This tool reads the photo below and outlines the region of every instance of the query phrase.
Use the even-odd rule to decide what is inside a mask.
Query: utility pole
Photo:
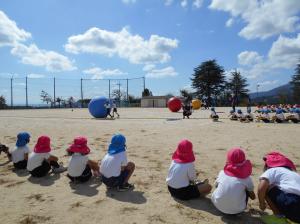
[[[83,109],[83,80],[81,77],[81,106]]]
[[[26,107],[28,107],[28,78],[26,75]]]
[[[127,88],[127,92],[126,90],[127,94],[127,103],[129,99],[128,88],[128,77],[126,80],[127,82],[127,86],[126,84]]]
[[[145,84],[146,84],[145,81],[145,75],[143,78],[143,86],[144,92],[146,87]]]
[[[55,76],[53,80],[54,81],[54,85],[53,89],[54,93],[54,100],[53,98],[54,107],[55,109],[56,101],[56,85]]]
[[[121,92],[119,91],[121,91],[120,87],[121,85],[120,80],[118,84],[117,83],[118,87],[118,92],[119,104],[119,108],[121,104]]]
[[[256,87],[257,95],[257,99],[258,97],[258,89],[260,85],[258,83]]]
[[[13,106],[13,76],[11,79],[11,109]]]
[[[109,100],[111,97],[111,92],[110,79],[108,80],[109,82]]]

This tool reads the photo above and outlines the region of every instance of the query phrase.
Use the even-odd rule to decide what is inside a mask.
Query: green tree
[[[296,69],[295,68],[295,73],[292,77],[292,81],[290,82],[292,86],[293,92],[293,97],[296,103],[299,103],[300,101],[300,63],[298,63]]]
[[[216,60],[209,60],[204,62],[200,65],[194,69],[194,74],[192,74],[192,86],[196,91],[195,93],[198,98],[206,98],[207,100],[208,106],[212,104],[213,97],[214,99],[221,94],[225,87],[225,82],[224,68],[217,64]]]
[[[146,87],[142,93],[143,98],[144,97],[148,96],[152,96],[152,92],[147,88]]]
[[[40,96],[42,101],[47,103],[47,106],[48,104],[53,102],[52,98],[48,93],[43,90],[42,89]]]
[[[227,85],[227,87],[234,95],[235,98],[236,96],[237,106],[240,98],[241,99],[242,99],[248,96],[248,94],[249,90],[246,87],[248,86],[247,81],[247,79],[242,76],[239,71],[233,71],[235,72],[231,72],[231,76]]]
[[[61,104],[63,101],[64,100],[60,97],[57,97],[56,100],[57,104],[58,103],[60,109]]]
[[[0,97],[0,109],[4,109],[7,105],[6,104],[6,100],[4,96],[2,94]]]
[[[179,91],[181,92],[180,93],[182,97],[184,97],[186,102],[191,102],[193,98],[193,94],[190,92],[184,89],[183,89]]]

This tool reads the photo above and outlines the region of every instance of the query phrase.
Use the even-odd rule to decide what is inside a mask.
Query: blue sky
[[[299,20],[300,0],[254,0],[250,1],[228,0],[119,0],[102,1],[92,0],[87,1],[55,0],[31,0],[23,1],[12,0],[0,2],[0,95],[4,95],[10,103],[10,82],[7,78],[14,76],[14,103],[24,103],[25,76],[31,77],[28,82],[30,103],[39,103],[39,94],[42,88],[52,94],[52,78],[56,77],[57,90],[56,96],[67,97],[71,95],[80,98],[80,78],[90,79],[129,78],[146,76],[146,85],[156,96],[168,93],[178,94],[179,89],[190,89],[190,80],[193,69],[205,60],[216,59],[228,74],[234,69],[238,69],[248,80],[250,91],[256,91],[256,85],[260,85],[259,90],[266,90],[288,82],[300,57],[300,25]],[[108,94],[108,81],[92,81],[84,81],[84,97]],[[136,80],[129,83],[129,93],[139,95],[142,90],[142,80]],[[121,81],[121,88],[126,90],[126,82]],[[112,82],[112,89],[118,88],[116,83]]]

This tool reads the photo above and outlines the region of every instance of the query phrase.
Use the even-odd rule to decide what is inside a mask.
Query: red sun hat
[[[246,159],[244,151],[240,148],[233,148],[227,152],[227,159],[226,164],[224,167],[224,171],[226,175],[243,179],[249,177],[252,173],[252,165],[250,161]]]
[[[89,154],[90,152],[90,150],[88,146],[87,145],[87,138],[80,136],[75,138],[73,144],[68,148],[68,152],[77,153],[85,154]]]
[[[296,167],[292,161],[282,154],[278,152],[274,151],[273,151],[269,153],[262,159],[265,161],[265,165],[271,168],[278,167],[287,167],[295,171],[296,171]]]
[[[51,151],[50,142],[50,138],[47,136],[40,136],[38,139],[38,140],[34,148],[34,152],[37,153],[47,153]]]
[[[173,153],[172,160],[173,160],[178,163],[188,163],[193,162],[195,161],[195,157],[193,151],[193,147],[192,143],[188,140],[184,139],[185,140],[181,140],[177,147],[176,151]]]

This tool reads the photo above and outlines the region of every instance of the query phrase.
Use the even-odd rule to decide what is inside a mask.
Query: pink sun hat
[[[85,154],[89,154],[90,152],[90,150],[88,146],[87,145],[87,138],[82,136],[79,136],[75,138],[73,144],[68,148],[68,152],[77,153]]]
[[[184,139],[185,140],[181,140],[177,147],[176,151],[173,153],[172,160],[173,160],[178,163],[188,163],[193,162],[195,161],[195,157],[193,151],[193,147],[192,143],[188,140]]]
[[[227,159],[226,164],[224,167],[224,171],[226,175],[243,179],[249,177],[252,173],[252,165],[250,161],[246,159],[244,151],[240,148],[233,148],[227,152]]]
[[[274,151],[264,155],[266,156],[262,159],[264,160],[266,165],[271,168],[278,167],[287,167],[295,171],[296,171],[296,167],[292,161],[282,154],[278,152]]]
[[[34,152],[37,153],[47,153],[51,151],[50,142],[50,138],[47,136],[40,136],[38,139],[38,140],[34,148]]]

